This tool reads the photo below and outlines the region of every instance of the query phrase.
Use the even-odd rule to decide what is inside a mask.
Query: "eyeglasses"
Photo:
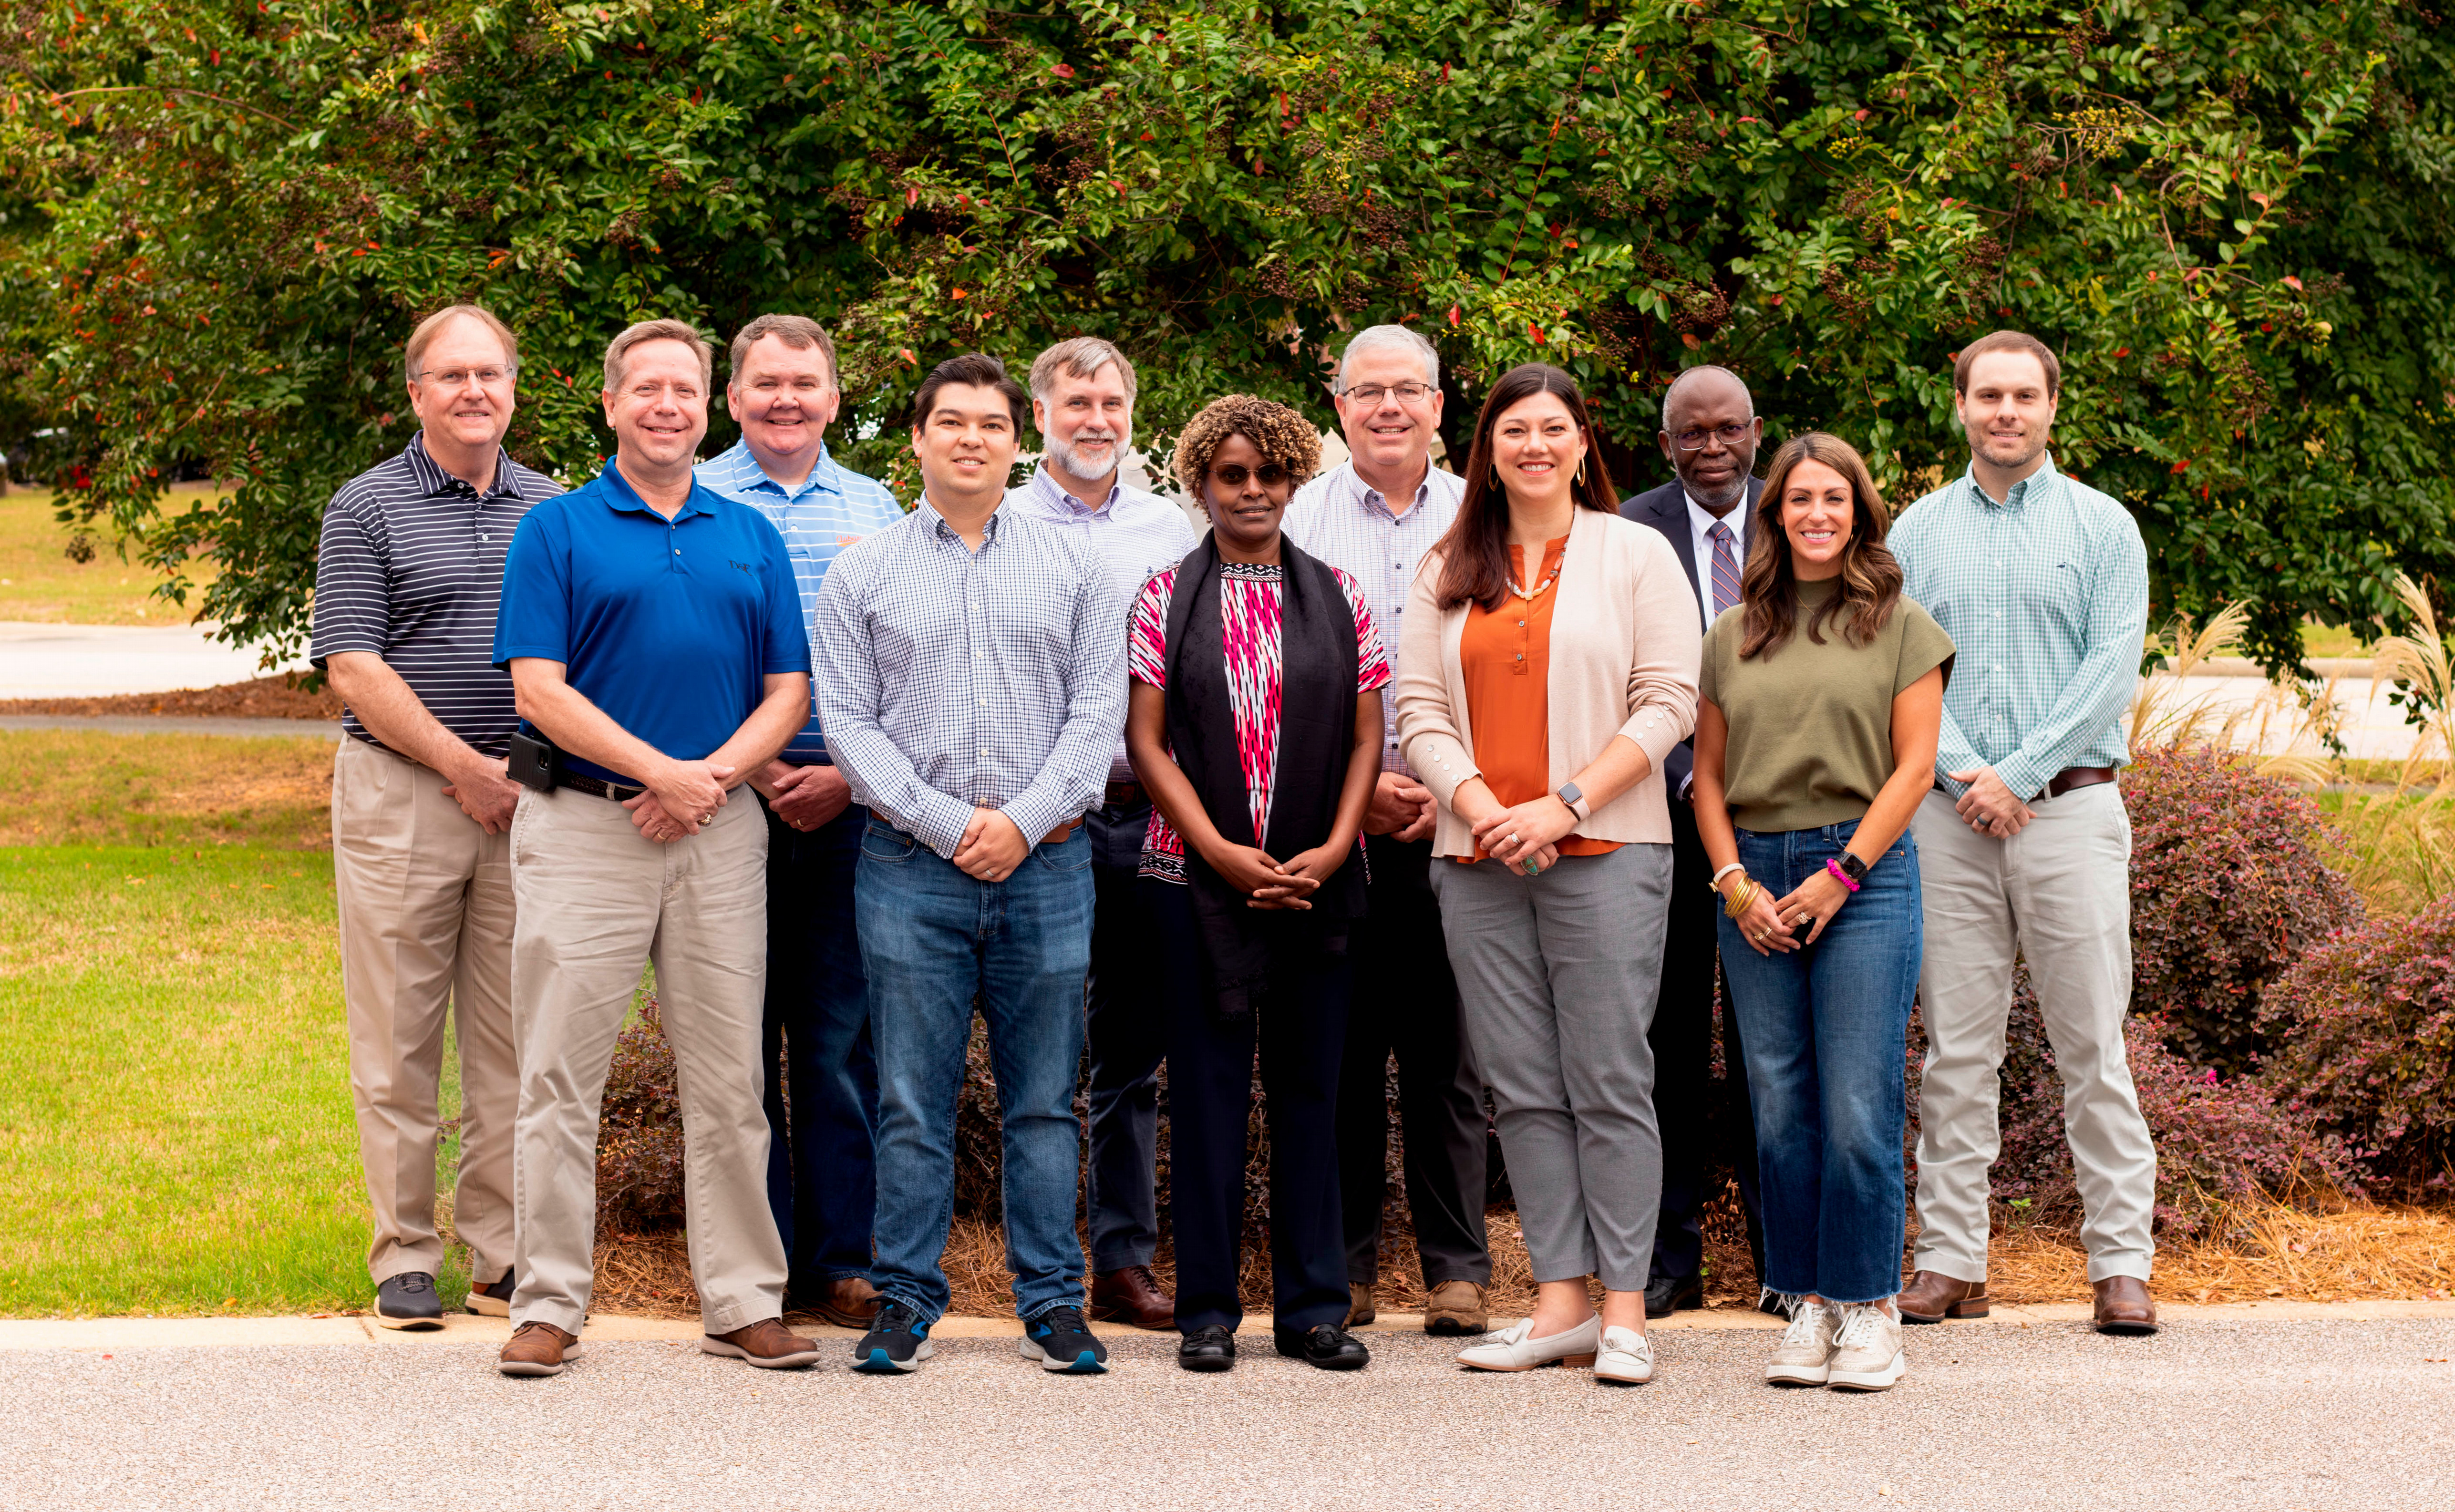
[[[1433,391],[1430,385],[1420,382],[1405,382],[1395,385],[1359,384],[1344,390],[1343,396],[1366,406],[1378,406],[1386,396],[1393,394],[1403,404],[1422,403]]]
[[[513,369],[488,367],[477,369],[463,369],[429,370],[418,374],[419,381],[434,384],[448,390],[461,389],[473,378],[482,387],[491,389],[509,381]]]
[[[1213,468],[1210,475],[1216,481],[1229,488],[1240,488],[1250,478],[1259,482],[1267,488],[1276,487],[1290,480],[1291,474],[1288,469],[1276,463],[1268,463],[1255,471],[1237,464],[1228,464]]]
[[[1718,439],[1726,448],[1735,448],[1747,438],[1755,422],[1753,418],[1747,422],[1727,424],[1709,430],[1702,428],[1690,428],[1679,433],[1674,438],[1675,446],[1682,452],[1695,452],[1705,449],[1709,438]]]

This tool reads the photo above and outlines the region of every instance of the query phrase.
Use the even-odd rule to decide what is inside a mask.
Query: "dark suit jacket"
[[[1683,486],[1676,480],[1623,500],[1619,510],[1623,517],[1655,529],[1668,538],[1699,601],[1699,625],[1706,595],[1702,587]],[[1693,767],[1693,739],[1673,750],[1665,758],[1664,772],[1669,793],[1675,799],[1688,784]],[[1744,508],[1753,513],[1761,497],[1763,481],[1750,477]]]

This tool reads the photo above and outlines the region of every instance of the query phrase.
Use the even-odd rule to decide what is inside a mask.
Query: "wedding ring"
[[[698,826],[703,828],[712,823],[713,814],[700,816],[697,821]]]

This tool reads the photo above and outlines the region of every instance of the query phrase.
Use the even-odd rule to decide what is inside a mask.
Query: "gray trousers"
[[[1496,1126],[1536,1280],[1566,1280],[1595,1275],[1610,1291],[1641,1291],[1647,1284],[1660,1197],[1662,1159],[1653,1097],[1654,1064],[1648,1035],[1658,991],[1673,860],[1670,844],[1633,843],[1599,857],[1565,857],[1536,878],[1491,860],[1468,865],[1438,857],[1430,867],[1469,1040],[1494,1099]]]
[[[765,1190],[770,1134],[763,1107],[762,1026],[766,948],[766,820],[756,799],[737,790],[705,830],[668,845],[644,839],[619,804],[571,789],[522,793],[509,837],[518,912],[513,945],[512,991],[520,1079],[515,1140],[516,1289],[513,1322],[544,1321],[577,1335],[592,1297],[599,1122],[612,1055],[646,959],[654,961],[663,1033],[674,1054],[685,1141],[687,1251],[706,1333],[724,1333],[781,1314],[787,1262]]]
[[[1921,990],[1928,1042],[1919,1112],[1915,1265],[1960,1280],[1985,1280],[1989,1246],[1989,1170],[1999,1151],[1998,1102],[2016,955],[2025,956],[2064,1094],[2064,1124],[2085,1218],[2081,1232],[2092,1283],[2120,1275],[2147,1280],[2154,1252],[2155,1149],[2137,1101],[2123,1034],[2132,980],[2128,899],[2131,830],[2119,787],[2103,783],[2037,801],[2033,822],[2008,840],[1980,836],[1958,816],[1951,798],[1929,793],[1914,819],[1923,882],[1925,945]]]

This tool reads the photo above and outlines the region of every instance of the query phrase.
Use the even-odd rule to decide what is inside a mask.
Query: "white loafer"
[[[1649,1337],[1622,1326],[1602,1330],[1599,1341],[1600,1348],[1594,1366],[1596,1380],[1624,1384],[1645,1384],[1654,1379],[1655,1364]]]
[[[1594,1362],[1599,1345],[1600,1322],[1597,1315],[1562,1333],[1539,1339],[1531,1337],[1532,1320],[1524,1320],[1463,1350],[1456,1358],[1461,1364],[1477,1369],[1496,1371],[1522,1371],[1557,1363],[1587,1367]]]

